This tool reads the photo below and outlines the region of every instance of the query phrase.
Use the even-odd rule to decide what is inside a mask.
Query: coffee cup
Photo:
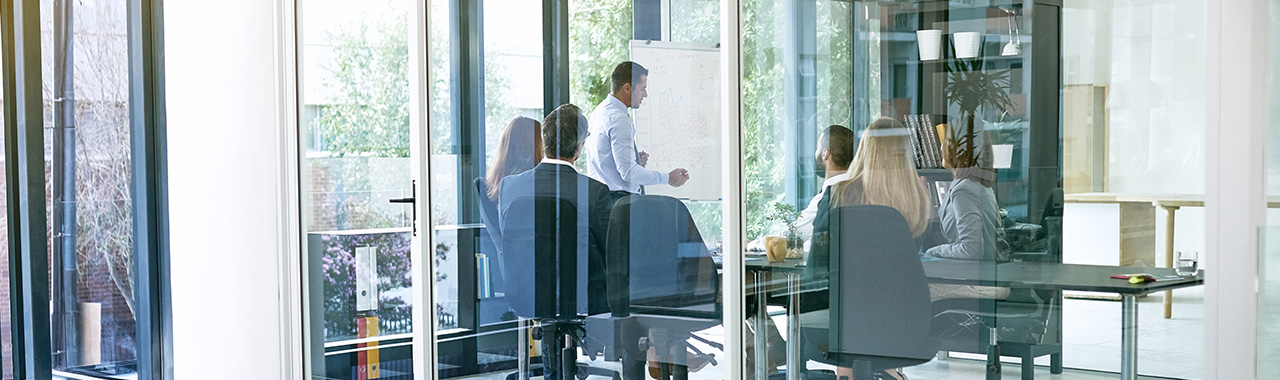
[[[770,262],[780,262],[785,260],[788,252],[787,241],[785,238],[776,236],[770,236],[765,239],[767,255]]]

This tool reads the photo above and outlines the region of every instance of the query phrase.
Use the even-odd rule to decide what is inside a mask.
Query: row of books
[[[903,115],[903,122],[909,133],[909,138],[914,155],[915,161],[918,168],[943,168],[942,161],[940,130],[931,123],[929,115]]]

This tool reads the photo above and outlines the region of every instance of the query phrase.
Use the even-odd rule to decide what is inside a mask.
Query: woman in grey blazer
[[[1008,261],[1007,246],[1004,242],[1000,211],[992,185],[996,178],[992,163],[992,150],[990,141],[983,130],[970,130],[950,124],[946,126],[942,141],[943,165],[952,171],[954,178],[940,204],[938,212],[941,219],[941,229],[948,243],[929,248],[926,255],[940,258],[966,260],[984,260],[993,263]],[[936,300],[950,298],[971,298],[1006,299],[1010,289],[1001,287],[950,285],[931,285],[931,299]]]

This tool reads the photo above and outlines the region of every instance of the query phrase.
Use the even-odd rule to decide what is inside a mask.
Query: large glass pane
[[[409,134],[408,34],[412,2],[381,0],[352,7],[350,3],[338,1],[307,1],[299,5],[299,110],[301,146],[304,247],[306,267],[311,372],[314,377],[338,379],[390,378],[412,375],[412,284],[410,280],[411,243],[415,239],[410,204],[388,202],[413,196]]]
[[[501,254],[496,214],[489,214],[498,190],[486,191],[491,183],[495,189],[501,183],[489,178],[494,168],[532,167],[536,124],[543,116],[542,2],[492,0],[474,3],[430,1],[433,16],[429,22],[431,48],[432,92],[432,160],[435,257],[438,267],[436,287],[439,377],[449,378],[516,368],[519,335],[510,304]]]
[[[714,45],[719,43],[720,39],[719,19],[720,13],[720,2],[716,0],[670,0],[669,5],[669,15],[670,23],[669,28],[672,42],[679,42]]]
[[[1268,207],[1266,228],[1262,232],[1262,244],[1259,260],[1260,266],[1258,275],[1261,281],[1259,290],[1258,311],[1259,321],[1258,374],[1258,378],[1271,378],[1280,377],[1280,211],[1272,209],[1270,203]],[[1271,120],[1268,133],[1266,162],[1267,172],[1266,180],[1268,201],[1273,201],[1280,196],[1280,148],[1280,113],[1280,96],[1274,95],[1280,84],[1274,73],[1280,73],[1280,33],[1280,8],[1273,5],[1271,9],[1271,26],[1269,31],[1271,52],[1268,88],[1272,89],[1270,99]]]
[[[856,354],[913,358],[895,363],[911,377],[978,377],[999,367],[1008,376],[1047,375],[1067,367],[1178,377],[1200,376],[1203,295],[1194,276],[1177,276],[1169,266],[1176,253],[1203,251],[1203,139],[1204,2],[1065,1],[1062,6],[1023,1],[907,2],[743,1],[743,137],[747,238],[762,256],[778,241],[778,253],[795,252],[798,258],[772,263],[749,257],[746,295],[753,333],[747,336],[749,376],[799,368],[851,372],[855,360],[879,361]],[[1109,275],[1148,273],[1177,284],[1179,290],[1138,299],[1128,283]],[[799,280],[799,292],[781,290],[781,277]],[[915,339],[937,341],[937,347],[912,351]],[[871,333],[854,327],[885,322],[885,331]],[[931,360],[937,350],[953,360]],[[1136,358],[1124,349],[1139,342]],[[889,206],[886,215],[869,206]]]
[[[812,318],[827,319],[827,275],[816,262],[830,246],[826,223],[814,223],[819,214],[826,219],[828,204],[821,204],[821,190],[845,177],[857,145],[857,132],[866,129],[873,116],[866,111],[881,108],[878,58],[882,52],[878,19],[854,10],[878,9],[876,3],[744,1],[742,5],[742,108],[743,164],[748,272],[746,278],[747,332],[743,343],[747,350],[746,378],[758,378],[780,372],[798,375],[808,369],[821,372],[834,369],[803,354],[813,347],[825,347],[827,340]],[[780,262],[772,264],[765,253],[772,248]],[[913,174],[907,184],[920,183]],[[908,161],[901,161],[900,169],[907,170]]]
[[[1062,12],[1062,186],[1065,197],[1063,260],[1067,263],[1134,267],[1133,273],[1166,271],[1180,254],[1205,262],[1204,210],[1205,170],[1204,139],[1206,128],[1206,31],[1204,1],[1121,2],[1098,0],[1065,0]],[[1180,378],[1203,378],[1204,288],[1196,286],[1156,293],[1137,301],[1137,369],[1140,374]],[[1070,292],[1063,305],[1064,361],[1067,367],[1114,371],[1122,365],[1123,342],[1118,330],[1123,305],[1093,300]]]
[[[545,69],[542,3],[525,1],[431,2],[433,12],[449,16],[430,19],[431,42],[448,48],[431,51],[433,77],[432,134],[436,256],[445,285],[437,287],[440,377],[502,377],[528,366],[529,375],[563,379],[570,370],[585,376],[612,376],[624,371],[628,380],[650,371],[695,371],[697,378],[722,378],[723,370],[706,368],[716,353],[722,354],[718,278],[712,253],[722,239],[720,231],[719,94],[718,31],[702,32],[701,40],[677,44],[661,40],[664,19],[656,2],[635,13],[630,1],[569,1],[569,56],[569,77],[548,76]],[[548,114],[544,89],[554,80],[567,82],[571,101]],[[698,23],[718,23],[718,3],[702,1]],[[629,72],[613,75],[620,62],[639,61]],[[640,38],[633,25],[643,25],[647,38]],[[651,86],[653,96],[644,101],[644,86]],[[622,159],[629,169],[623,184]],[[627,242],[653,243],[641,248]]]
[[[10,275],[10,269],[8,261],[9,245],[7,202],[7,190],[0,197],[5,212],[0,214],[0,252],[6,259],[0,259],[0,299],[0,348],[0,359],[5,363],[12,363],[12,318],[11,311],[12,293],[9,285]],[[7,380],[13,378],[12,365],[4,365],[0,376]],[[3,137],[0,137],[0,156],[4,156]],[[0,180],[0,184],[7,185],[7,176]],[[6,165],[0,171],[7,171]],[[1,117],[4,110],[0,110]],[[0,159],[0,164],[5,160]],[[4,85],[1,80],[0,85]]]
[[[134,262],[130,188],[131,184],[126,1],[75,2],[46,0],[41,2],[42,67],[44,88],[46,181],[48,194],[53,366],[56,371],[104,376],[128,376],[135,372],[137,351],[135,305],[148,300],[134,300]]]

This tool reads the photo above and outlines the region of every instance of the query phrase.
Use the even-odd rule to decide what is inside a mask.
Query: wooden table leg
[[[1175,221],[1176,211],[1180,208],[1177,206],[1172,206],[1162,205],[1161,207],[1165,209],[1167,213],[1165,239],[1165,258],[1164,263],[1166,268],[1173,268],[1174,252]],[[1170,319],[1172,315],[1172,291],[1168,290],[1164,292],[1163,301],[1163,315],[1165,319]]]

